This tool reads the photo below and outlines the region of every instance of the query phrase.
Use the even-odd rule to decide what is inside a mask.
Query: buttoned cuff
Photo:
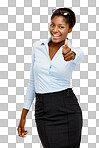
[[[83,61],[84,57],[84,53],[81,48],[77,48],[79,47],[75,48],[71,48],[71,49],[75,54],[75,58],[71,60],[77,65],[79,64]]]

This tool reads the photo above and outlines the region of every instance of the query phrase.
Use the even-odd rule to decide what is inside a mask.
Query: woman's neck
[[[49,45],[55,47],[61,47],[63,44],[64,46],[65,40],[62,41],[58,43],[55,43],[52,41],[49,42]]]

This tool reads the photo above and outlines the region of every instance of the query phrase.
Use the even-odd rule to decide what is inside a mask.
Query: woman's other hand
[[[19,125],[17,129],[18,131],[18,135],[21,137],[27,137],[23,135],[25,135],[29,132],[26,130],[25,131],[25,127],[26,119],[20,119],[20,121]]]

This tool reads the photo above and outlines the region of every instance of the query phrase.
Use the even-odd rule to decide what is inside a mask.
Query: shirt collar
[[[47,45],[52,39],[52,37],[50,37],[50,38],[46,40],[41,42],[41,45]],[[70,47],[70,43],[68,38],[68,44]],[[64,45],[61,46],[64,47]]]
[[[44,45],[49,43],[52,39],[51,36],[50,38],[46,40],[41,42],[41,45]]]

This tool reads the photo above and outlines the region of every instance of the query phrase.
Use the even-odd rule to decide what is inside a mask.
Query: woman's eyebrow
[[[61,25],[66,25],[64,24],[58,24]],[[52,22],[50,22],[54,24],[56,23]]]

